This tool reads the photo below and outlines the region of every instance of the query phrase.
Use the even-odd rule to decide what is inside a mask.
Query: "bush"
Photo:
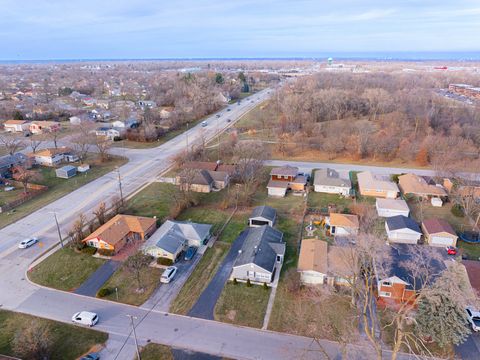
[[[266,290],[270,289],[269,288],[266,282],[263,283],[263,288]]]
[[[82,253],[89,255],[93,255],[97,252],[97,248],[88,246],[87,246],[82,249],[81,250]]]
[[[464,212],[462,207],[458,204],[456,204],[452,206],[451,211],[452,214],[457,217],[462,217],[464,216]]]
[[[97,293],[97,297],[98,297],[102,298],[107,296],[111,294],[112,293],[112,289],[108,288],[101,288]]]
[[[171,259],[159,257],[157,260],[157,264],[167,266],[169,266],[173,264],[173,261]]]
[[[104,249],[98,249],[98,251],[97,251],[99,255],[106,256],[111,256],[115,255],[115,251],[114,250]]]
[[[233,279],[233,284],[236,285],[238,284],[238,282],[236,278]]]
[[[252,285],[250,279],[247,279],[246,285],[247,287],[251,287]]]
[[[343,214],[351,214],[351,212],[349,208],[347,207],[345,207],[342,211]]]

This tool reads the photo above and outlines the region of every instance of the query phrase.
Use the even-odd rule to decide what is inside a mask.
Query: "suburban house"
[[[51,121],[35,121],[31,123],[30,124],[29,129],[32,134],[40,134],[46,132],[60,131],[61,126],[59,122]]]
[[[449,179],[444,179],[443,184],[444,188],[450,193],[455,192],[466,198],[467,197],[472,197],[478,199],[480,198],[480,183],[476,182],[470,182],[467,184],[457,184],[453,181]]]
[[[314,171],[314,191],[317,192],[336,194],[339,194],[345,196],[349,196],[351,189],[351,181],[348,179],[341,178],[338,172],[332,169],[327,168]]]
[[[412,244],[417,244],[422,235],[420,228],[416,222],[412,219],[408,217],[401,215],[386,218],[385,226],[387,234],[388,239],[390,242]]]
[[[394,199],[376,198],[376,207],[377,213],[379,217],[389,217],[401,215],[408,217],[410,212],[409,208],[405,200],[401,199]]]
[[[450,224],[446,220],[438,218],[431,218],[423,221],[421,226],[424,233],[426,243],[432,246],[451,246],[455,247],[457,243],[458,236]]]
[[[278,197],[284,197],[289,189],[295,193],[301,193],[305,192],[306,185],[307,181],[306,177],[302,175],[298,175],[298,168],[287,165],[281,167],[273,168],[270,173],[270,179],[267,185],[268,195]]]
[[[8,120],[3,123],[4,129],[7,132],[21,132],[29,130],[30,125],[29,121],[23,120]]]
[[[210,174],[207,170],[183,170],[176,178],[176,182],[181,188],[189,191],[205,193],[209,193],[213,190],[214,186],[214,180]]]
[[[91,234],[82,241],[88,246],[100,249],[113,250],[111,251],[117,252],[127,244],[131,242],[142,241],[149,237],[156,230],[156,219],[144,217],[139,217],[135,216],[118,214]]]
[[[230,279],[245,282],[249,281],[254,284],[270,284],[274,281],[276,273],[280,274],[280,270],[283,262],[286,247],[283,241],[283,233],[267,225],[257,227],[251,227],[246,230],[247,233],[241,249],[235,261]]]
[[[266,225],[273,227],[275,224],[277,216],[276,210],[274,208],[267,206],[258,206],[254,208],[248,221],[250,227],[257,227],[261,226]]]
[[[56,177],[61,178],[68,179],[76,175],[77,173],[77,168],[74,166],[70,165],[66,165],[62,167],[57,169],[56,168],[55,174],[56,172]]]
[[[399,191],[397,184],[385,178],[381,177],[377,175],[374,175],[369,171],[357,173],[358,184],[360,195],[365,196],[370,196],[382,198],[389,198],[393,199],[397,198]]]
[[[359,226],[359,221],[357,215],[345,214],[335,213],[331,213],[326,219],[326,224],[329,228],[330,233],[335,236],[354,236],[358,234]]]
[[[183,165],[183,169],[176,178],[176,184],[189,187],[191,191],[208,193],[214,190],[221,190],[228,186],[231,176],[234,172],[235,166],[231,165],[223,165],[219,162],[188,162]]]
[[[132,129],[138,127],[139,123],[138,120],[131,118],[133,119],[128,119],[124,121],[122,121],[118,120],[111,123],[112,127],[117,128]]]
[[[31,165],[31,160],[25,155],[21,153],[16,153],[13,155],[7,155],[0,157],[0,177],[7,177],[11,176],[11,172],[13,167],[18,166],[24,166],[30,169]]]
[[[410,173],[403,175],[399,176],[399,187],[404,195],[414,195],[426,199],[432,197],[446,197],[447,193],[443,187],[435,185],[435,183],[431,179],[422,177],[415,174]],[[429,180],[427,183],[427,179]]]
[[[407,303],[414,303],[417,293],[424,285],[422,276],[416,279],[408,269],[406,264],[410,261],[413,253],[418,252],[417,245],[398,244],[390,247],[390,253],[391,263],[388,275],[377,279],[377,300],[379,305],[383,307],[387,306],[392,307]],[[439,275],[446,268],[444,260],[439,260],[433,257],[429,263],[429,267],[433,270],[432,280]],[[439,255],[444,259],[444,252],[439,249]]]
[[[297,269],[300,273],[300,279],[303,284],[312,285],[321,285],[325,284],[332,285],[349,285],[348,277],[350,273],[347,264],[348,261],[341,261],[349,258],[348,253],[353,248],[346,246],[329,246],[326,241],[315,239],[306,239],[302,240]]]
[[[61,147],[59,148],[49,148],[43,149],[34,153],[29,153],[28,156],[34,159],[34,163],[38,165],[49,166],[55,166],[59,164],[64,161],[73,162],[78,160],[77,156],[73,154],[72,150],[66,147]]]
[[[183,222],[167,220],[162,225],[147,241],[143,247],[143,252],[156,258],[160,257],[169,259],[175,262],[184,250],[191,246],[199,247],[207,242],[210,237],[212,225],[206,224],[201,224],[189,222]]]

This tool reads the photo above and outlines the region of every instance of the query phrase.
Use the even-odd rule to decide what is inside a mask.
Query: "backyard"
[[[0,214],[0,228],[12,223],[48,204],[77,189],[82,186],[102,176],[127,162],[127,158],[113,157],[110,161],[102,163],[92,158],[88,158],[86,162],[90,164],[91,168],[88,172],[76,176],[68,180],[56,177],[54,168],[44,167],[39,167],[38,172],[40,176],[39,180],[33,182],[38,184],[48,186],[48,190],[33,198],[21,205],[10,211]],[[0,203],[4,203],[8,198],[12,196],[9,192],[0,191]],[[21,190],[15,190],[16,193],[21,192]]]
[[[67,246],[57,251],[48,257],[39,264],[29,271],[28,275],[30,280],[41,285],[67,291],[73,291],[89,278],[91,274],[104,264],[105,260],[92,257],[88,253],[77,252],[71,247]]]
[[[35,320],[48,327],[51,343],[50,359],[55,360],[73,360],[90,351],[98,351],[108,338],[108,334],[98,331],[82,327],[67,324],[23,314],[2,310],[0,310],[0,354],[9,356],[20,357],[25,356],[15,351],[14,340],[15,334],[19,332],[24,333],[26,328]]]

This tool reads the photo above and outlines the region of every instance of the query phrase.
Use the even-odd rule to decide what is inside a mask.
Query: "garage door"
[[[434,237],[431,237],[431,243],[432,245],[436,245],[451,246],[452,244],[452,239],[443,237],[436,236],[432,236]]]

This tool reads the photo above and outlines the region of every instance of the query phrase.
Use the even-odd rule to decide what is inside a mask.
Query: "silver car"
[[[18,248],[23,249],[29,248],[31,246],[38,242],[38,239],[34,237],[33,238],[29,238],[21,241],[18,246]]]

